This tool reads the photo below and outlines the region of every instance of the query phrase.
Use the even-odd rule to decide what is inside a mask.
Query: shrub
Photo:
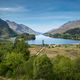
[[[74,79],[76,80],[80,80],[80,57],[78,57],[73,61],[74,63]]]
[[[29,60],[23,63],[23,68],[25,72],[25,74],[28,80],[33,80],[33,64],[35,57],[36,56],[33,56],[29,58]]]
[[[21,74],[22,73],[21,68],[22,70],[21,66],[22,68],[21,64],[22,65],[24,61],[24,56],[23,58],[22,54],[18,53],[12,53],[14,52],[10,53],[9,53],[4,56],[4,60],[3,60],[1,65],[0,63],[1,67],[0,68],[1,72],[0,70],[1,74],[5,74],[5,76],[10,77],[14,77],[18,75],[18,77],[20,73]]]
[[[67,57],[57,55],[59,56],[55,57],[55,59],[53,59],[53,71],[55,76],[55,80],[72,80],[72,78],[73,72],[71,71],[73,71],[72,68],[72,63],[71,59]]]
[[[53,80],[53,73],[52,68],[52,64],[49,58],[45,55],[39,55],[35,58],[33,66],[34,68],[34,73],[33,71],[34,77],[34,79],[37,80],[41,79],[42,80]]]
[[[18,40],[16,40],[14,44],[13,51],[18,53],[22,53],[24,56],[25,60],[28,60],[30,55],[30,51],[28,49],[28,45],[29,44],[25,43],[26,42],[22,39]]]

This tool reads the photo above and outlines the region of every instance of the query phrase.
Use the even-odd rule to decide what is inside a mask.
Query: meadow
[[[46,54],[49,58],[53,58],[58,55],[61,55],[66,56],[72,59],[78,57],[76,56],[80,56],[80,44],[64,44],[60,45],[52,44],[54,45],[50,44],[52,45],[44,45],[46,46],[38,45],[30,45],[30,48],[29,48],[31,55],[34,55],[38,53],[36,52],[39,52],[41,48],[46,47],[39,53],[41,54],[42,53]]]

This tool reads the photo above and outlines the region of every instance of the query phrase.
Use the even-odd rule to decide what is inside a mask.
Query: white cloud
[[[19,6],[17,7],[0,7],[0,12],[18,12],[27,11],[29,10],[24,8],[24,7]]]

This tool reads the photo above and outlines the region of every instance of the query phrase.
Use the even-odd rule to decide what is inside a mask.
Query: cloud
[[[29,10],[24,8],[24,7],[18,6],[20,7],[0,7],[0,12],[18,12],[27,11]]]

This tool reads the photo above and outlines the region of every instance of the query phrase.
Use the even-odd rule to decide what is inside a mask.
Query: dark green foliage
[[[0,43],[0,76],[2,76],[6,78],[11,78],[13,80],[80,80],[80,57],[77,57],[77,58],[73,60],[67,57],[61,56],[59,56],[59,55],[54,58],[50,60],[47,56],[48,55],[42,54],[37,55],[33,56],[30,56],[30,51],[29,53],[28,46],[29,48],[28,44],[25,44],[25,42],[23,38],[21,39],[16,39],[15,43],[14,44],[8,41],[4,41]],[[77,44],[77,48],[79,48],[80,46],[79,44]],[[68,47],[66,44],[65,47]],[[74,54],[74,51],[73,52]]]
[[[0,76],[12,77],[13,78],[18,79],[22,77],[23,76],[25,76],[27,71],[26,72],[26,68],[24,68],[24,66],[27,67],[26,63],[27,65],[27,62],[28,58],[29,60],[30,53],[28,49],[28,45],[23,41],[25,40],[18,40],[20,41],[16,40],[15,44],[13,46],[13,43],[5,41],[5,42],[0,43]]]
[[[34,76],[34,79],[37,80],[53,80],[53,78],[51,77],[53,77],[52,64],[49,58],[45,55],[39,55],[35,58],[34,62],[34,66],[33,64],[34,68],[34,74],[33,72]]]
[[[2,60],[1,68],[0,69],[1,69],[0,72],[2,72],[1,74],[3,74],[4,72],[5,76],[9,77],[13,76],[13,77],[18,75],[22,73],[20,72],[22,72],[20,66],[21,68],[21,65],[24,61],[24,56],[23,58],[22,54],[18,53],[7,53],[4,57],[3,62]],[[1,70],[5,70],[3,72]],[[3,66],[3,67],[2,68],[2,66]],[[20,69],[20,70],[19,71],[19,69]]]
[[[9,41],[4,40],[6,41],[1,41],[0,44],[0,63],[3,59],[3,56],[9,52],[11,52],[12,51],[13,43],[12,43]]]
[[[2,76],[9,77],[14,79],[15,77],[15,80],[20,78],[24,76],[26,76],[26,72],[27,72],[25,67],[24,69],[24,65],[27,67],[26,63],[29,58],[30,54],[29,50],[28,49],[29,45],[28,47],[28,43],[27,45],[24,40],[16,40],[15,43],[16,44],[14,44],[9,41],[8,41],[4,40],[6,41],[1,41],[0,44],[0,76]]]
[[[34,61],[36,57],[37,56],[33,56],[31,57],[30,57],[28,61],[23,64],[23,67],[25,71],[26,76],[28,80],[33,80],[33,69],[34,71],[33,65]]]
[[[35,35],[26,33],[24,33],[22,34],[17,36],[17,39],[21,39],[28,40],[35,40]]]
[[[66,33],[60,34],[56,33],[58,34],[51,34],[50,37],[58,38],[71,39],[80,39],[80,34],[72,34]]]
[[[80,41],[80,28],[76,28],[68,30],[66,32],[59,34],[61,33],[51,34],[44,34],[51,37],[58,38],[71,39],[79,39]]]
[[[13,47],[13,51],[17,53],[22,53],[25,59],[27,60],[29,58],[30,54],[29,50],[28,49],[28,44],[24,42],[26,41],[23,39],[16,39]]]

